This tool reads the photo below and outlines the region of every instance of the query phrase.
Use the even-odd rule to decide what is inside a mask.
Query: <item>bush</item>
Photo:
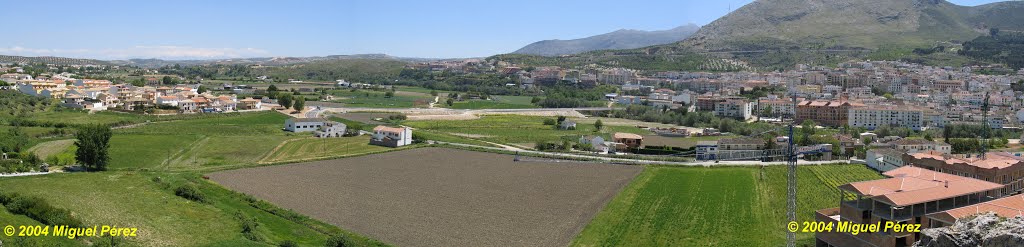
[[[556,125],[556,120],[554,119],[550,119],[550,118],[548,119],[544,119],[544,120],[543,124],[546,125]]]
[[[205,196],[199,190],[195,185],[188,184],[180,186],[175,189],[175,195],[187,199],[194,201],[201,202],[205,202]]]
[[[257,229],[259,225],[255,217],[250,217],[246,215],[240,211],[238,211],[235,216],[239,221],[242,227],[241,232],[245,238],[250,240],[259,242],[263,240],[262,236],[256,233]],[[286,245],[289,246],[295,246],[293,241],[290,245]],[[285,246],[283,241],[281,246]]]
[[[285,240],[278,244],[280,245],[277,246],[284,247],[297,247],[298,245],[298,244],[291,240]]]
[[[330,247],[347,247],[354,246],[348,238],[344,236],[340,235],[336,235],[329,238],[328,239],[325,246]]]
[[[0,194],[0,203],[4,204],[11,213],[24,215],[47,225],[66,225],[70,227],[79,227],[83,225],[81,221],[71,215],[71,212],[65,209],[53,207],[41,197],[22,196],[17,194]]]

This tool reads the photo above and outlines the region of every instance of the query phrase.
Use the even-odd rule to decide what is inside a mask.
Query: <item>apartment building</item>
[[[924,125],[924,114],[923,110],[917,109],[912,107],[900,106],[892,106],[872,105],[870,106],[850,108],[848,115],[848,126],[853,127],[863,127],[872,130],[878,127],[883,126],[905,127],[915,130],[921,130]]]
[[[816,221],[836,224],[841,221],[862,224],[873,224],[881,222],[897,222],[903,224],[918,224],[927,223],[926,215],[937,213],[990,201],[1001,196],[999,190],[1002,185],[977,179],[949,174],[911,166],[903,166],[882,174],[889,178],[851,183],[839,186],[841,201],[839,207],[817,210],[815,216]],[[921,238],[921,233],[903,232],[886,232],[865,232],[855,235],[844,232],[824,232],[816,234],[816,246],[911,246]]]
[[[959,157],[952,155],[933,152],[920,152],[922,153],[906,154],[903,157],[905,164],[945,173],[953,174],[1005,185],[1001,192],[1004,194],[1009,194],[1024,190],[1024,158],[1009,153],[1001,152],[989,152],[982,156],[968,157]]]
[[[806,120],[810,120],[822,126],[838,127],[843,125],[848,124],[848,119],[849,109],[855,107],[861,107],[865,105],[848,101],[842,100],[830,101],[815,100],[813,101],[803,101],[797,104],[796,109],[796,122],[800,123]]]
[[[740,120],[746,120],[752,118],[752,110],[754,107],[754,102],[748,102],[744,99],[729,99],[722,102],[720,102],[715,105],[714,111],[716,116],[732,118]]]

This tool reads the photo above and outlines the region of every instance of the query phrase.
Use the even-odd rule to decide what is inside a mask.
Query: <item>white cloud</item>
[[[29,48],[18,46],[11,47],[0,47],[0,54],[24,56],[60,56],[82,58],[115,59],[144,58],[179,59],[200,59],[223,58],[236,58],[260,56],[266,56],[270,53],[265,50],[254,48],[208,48],[184,46],[136,46],[128,48],[108,49],[49,49]]]

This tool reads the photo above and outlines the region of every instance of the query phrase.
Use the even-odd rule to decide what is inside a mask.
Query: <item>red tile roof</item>
[[[1002,188],[1002,185],[986,181],[938,172],[911,166],[905,166],[883,173],[891,178],[858,182],[841,185],[839,189],[855,192],[895,206],[904,206],[988,191]]]
[[[967,206],[932,214],[928,216],[952,223],[956,220],[966,217],[987,212],[992,212],[1001,217],[1005,217],[1007,218],[1020,216],[1024,218],[1024,194],[1020,194],[1011,196]]]

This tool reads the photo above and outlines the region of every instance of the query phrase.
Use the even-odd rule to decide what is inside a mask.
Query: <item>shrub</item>
[[[544,120],[543,124],[546,125],[556,125],[556,120],[554,119],[547,118],[549,119],[544,119]]]
[[[23,196],[16,194],[5,194],[0,196],[0,203],[3,203],[11,213],[24,215],[47,225],[66,225],[70,227],[79,227],[83,225],[81,221],[71,215],[71,212],[65,209],[53,207],[41,197]]]
[[[331,237],[327,239],[326,246],[329,247],[347,247],[354,246],[348,238],[344,236],[340,235],[336,235]]]
[[[199,190],[195,185],[188,184],[180,186],[175,189],[175,195],[187,199],[194,201],[201,202],[205,202],[205,196]]]
[[[238,211],[235,216],[239,221],[242,227],[241,233],[242,233],[244,237],[250,240],[259,242],[263,240],[262,236],[256,233],[257,229],[259,225],[255,217],[250,217],[246,215],[240,211]],[[288,246],[294,246],[294,242],[293,245]],[[280,246],[285,246],[284,244]]]
[[[291,240],[285,240],[278,244],[280,245],[277,246],[284,247],[297,247],[298,245],[298,244]]]

